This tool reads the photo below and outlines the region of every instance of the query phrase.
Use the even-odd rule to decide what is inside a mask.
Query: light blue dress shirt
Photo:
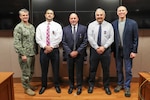
[[[111,23],[108,22],[104,20],[101,24],[101,46],[104,46],[104,48],[107,48],[113,43],[114,39],[114,31],[112,26]],[[99,24],[97,21],[95,21],[91,22],[88,26],[88,31],[87,32],[88,36],[88,40],[92,48],[96,49],[100,47],[98,46],[97,42],[98,38]]]

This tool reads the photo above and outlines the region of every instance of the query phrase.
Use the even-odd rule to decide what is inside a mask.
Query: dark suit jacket
[[[125,24],[125,26],[123,34],[123,56],[124,58],[128,58],[130,57],[130,53],[132,52],[137,53],[138,43],[138,26],[136,22],[134,20],[127,18]],[[112,23],[114,30],[114,41],[113,46],[114,56],[116,57],[118,56],[118,52],[120,41],[120,37],[118,27],[118,20],[116,20],[113,22]]]
[[[76,49],[79,53],[79,55],[84,56],[86,55],[87,39],[87,27],[80,24],[78,24],[78,26],[76,34],[76,48],[78,49]],[[68,57],[69,55],[73,50],[74,43],[73,40],[72,28],[71,25],[69,25],[63,28],[63,38],[62,40],[63,48],[65,52],[65,56]]]

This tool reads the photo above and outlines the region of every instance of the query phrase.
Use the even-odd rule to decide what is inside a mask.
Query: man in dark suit
[[[126,18],[127,11],[126,7],[122,6],[119,6],[117,10],[117,14],[119,18],[113,22],[112,23],[114,30],[115,34],[114,39],[114,45],[112,46],[114,51],[115,61],[116,59],[116,65],[118,80],[117,86],[114,90],[114,92],[119,92],[123,87],[125,90],[125,95],[126,97],[130,97],[131,96],[130,89],[130,85],[132,77],[132,70],[131,72],[132,66],[132,62],[133,58],[135,58],[137,53],[138,43],[138,27],[137,23],[133,20],[128,18]],[[125,76],[124,78],[123,69],[123,63],[124,62],[125,72]]]
[[[71,13],[69,19],[70,25],[67,26],[63,28],[63,40],[62,40],[64,52],[65,52],[65,55],[67,59],[67,63],[69,76],[69,81],[70,87],[68,91],[68,94],[71,94],[73,92],[74,86],[74,68],[76,64],[76,72],[77,86],[78,90],[77,88],[77,95],[80,95],[82,91],[83,72],[84,58],[86,54],[87,38],[87,30],[86,26],[84,26],[78,23],[79,19],[77,14],[75,13]]]

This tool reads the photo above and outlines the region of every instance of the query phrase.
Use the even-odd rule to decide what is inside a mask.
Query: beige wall
[[[14,72],[14,77],[20,77],[21,75],[20,67],[19,67],[17,54],[15,52],[13,46],[13,39],[12,35],[8,36],[4,36],[7,34],[12,34],[12,31],[5,32],[1,31],[0,32],[0,49],[0,70],[1,72],[5,72],[9,71]],[[133,71],[133,77],[138,77],[138,72],[142,71],[146,71],[150,72],[150,30],[139,30],[139,45],[138,54],[136,58],[134,59],[132,73]],[[61,56],[60,63],[60,76],[62,77],[66,77],[68,76],[67,71],[67,67],[65,62],[62,62],[62,49],[60,49]],[[36,57],[35,72],[34,77],[40,77],[41,75],[41,70],[39,60],[39,53]],[[110,72],[110,76],[112,77],[116,77],[116,74],[114,60],[113,56],[112,55],[111,61]],[[89,64],[88,59],[86,63],[85,61],[84,72],[84,76],[87,77],[89,73]],[[101,67],[99,67],[97,72],[97,76],[102,76],[102,74]],[[49,69],[49,76],[52,76],[51,70],[51,66]],[[89,47],[87,50],[89,56]],[[1,36],[1,34],[6,34],[3,36]]]

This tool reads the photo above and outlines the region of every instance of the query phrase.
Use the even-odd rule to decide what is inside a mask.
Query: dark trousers
[[[95,49],[91,48],[90,51],[90,62],[89,77],[89,86],[94,87],[95,83],[95,79],[96,73],[98,66],[99,62],[101,62],[103,73],[103,82],[104,88],[110,87],[109,86],[109,82],[110,80],[109,75],[110,61],[110,56],[111,50],[110,48],[106,49],[106,51],[102,54],[101,55],[97,53]]]
[[[118,81],[118,83],[116,84],[120,85],[124,85],[124,88],[130,88],[130,85],[132,77],[132,70],[131,72],[132,68],[132,59],[130,58],[124,58],[123,55],[123,49],[119,49],[118,53],[118,57],[115,58],[116,66]],[[124,67],[126,68],[123,69],[123,63],[124,61]],[[123,73],[124,71],[122,71],[125,70],[125,73],[126,74]],[[125,74],[125,77],[124,76]]]
[[[41,49],[40,52],[40,59],[42,74],[42,85],[43,87],[47,87],[47,78],[49,65],[49,61],[51,61],[53,76],[55,86],[59,86],[59,50],[60,49],[56,48],[54,49],[53,50],[53,51],[47,54],[44,53],[44,49]]]
[[[71,88],[74,88],[74,71],[75,73],[74,69],[76,68],[76,74],[77,84],[77,88],[82,88],[83,76],[83,71],[84,57],[79,55],[77,58],[73,58],[69,57],[67,58],[67,62],[69,77],[69,84]]]

